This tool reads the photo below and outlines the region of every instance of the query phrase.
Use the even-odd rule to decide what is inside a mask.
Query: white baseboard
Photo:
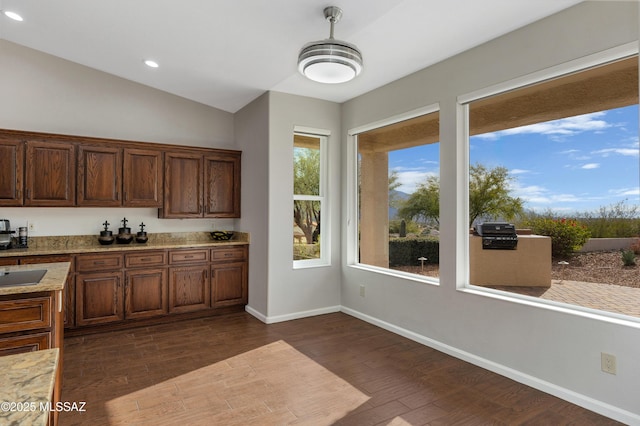
[[[352,309],[342,306],[340,311],[342,312],[419,343],[501,375],[523,384],[542,391],[577,405],[605,416],[629,425],[640,425],[640,415],[622,409],[545,381],[505,366],[448,345],[373,317]]]
[[[340,305],[311,310],[276,316],[267,316],[247,305],[246,305],[244,310],[266,324],[270,324],[292,320],[308,317],[321,315],[331,313],[340,312],[342,307]]]
[[[267,318],[265,315],[258,311],[248,305],[245,305],[245,311],[259,320],[264,323],[267,323]]]

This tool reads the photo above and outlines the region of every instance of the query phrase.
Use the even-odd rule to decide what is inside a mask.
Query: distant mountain
[[[401,191],[393,190],[389,192],[389,197],[390,201],[393,200],[398,200],[405,201],[412,195]],[[397,209],[393,207],[389,206],[389,220],[392,220],[397,218]]]

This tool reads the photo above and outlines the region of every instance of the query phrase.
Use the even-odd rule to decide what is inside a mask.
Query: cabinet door
[[[6,141],[0,140],[0,206],[19,206],[23,204],[23,186],[24,144],[20,141]]]
[[[150,150],[132,149],[124,148],[124,167],[123,171],[124,189],[124,206],[139,207],[162,207],[162,199],[163,177],[164,173],[162,161],[162,152]]]
[[[204,217],[234,218],[240,217],[240,154],[214,154],[205,157],[205,169],[204,204],[205,208]]]
[[[42,256],[31,256],[20,258],[20,264],[32,264],[45,263],[66,262],[70,262],[70,268],[63,292],[64,309],[64,313],[63,317],[64,321],[64,328],[69,328],[74,326],[75,318],[74,312],[75,310],[75,289],[74,258],[70,255],[46,255]]]
[[[210,308],[210,300],[209,267],[208,263],[202,265],[183,267],[174,267],[169,269],[169,313],[175,313],[196,311]]]
[[[126,271],[125,286],[125,318],[132,319],[158,316],[163,315],[168,313],[168,299],[167,270],[164,268],[156,269],[132,270]]]
[[[219,264],[213,264],[211,270],[211,283],[212,307],[219,307],[237,305],[246,305],[248,301],[247,284],[247,262],[235,262],[237,263]]]
[[[170,218],[185,218],[202,217],[203,207],[202,203],[203,185],[203,155],[193,154],[165,153],[164,199],[161,217]]]
[[[75,206],[76,183],[75,172],[75,147],[71,144],[62,143],[27,141],[26,150],[27,154],[26,169],[26,180],[25,187],[26,191],[24,205],[48,207],[53,206]]]
[[[77,171],[78,181],[77,206],[100,206],[107,207],[120,206],[122,202],[121,192],[122,184],[122,151],[118,148],[103,146],[80,145],[78,149],[78,166]]]
[[[76,325],[80,326],[107,323],[124,319],[123,300],[122,272],[102,272],[104,273],[82,274],[76,275]]]

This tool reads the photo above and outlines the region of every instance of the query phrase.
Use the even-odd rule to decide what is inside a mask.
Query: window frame
[[[365,264],[359,262],[359,242],[358,229],[359,225],[358,210],[358,138],[359,134],[405,121],[425,115],[441,111],[440,103],[434,103],[353,128],[347,131],[348,142],[347,153],[347,173],[346,202],[347,206],[346,259],[346,265],[353,268],[369,271],[377,274],[399,278],[408,281],[439,286],[440,282],[439,278],[431,277]],[[439,150],[439,162],[442,163],[442,150]]]
[[[331,134],[330,130],[298,126],[294,126],[293,136],[297,135],[311,137],[317,137],[320,141],[320,170],[319,195],[296,194],[292,187],[292,206],[294,201],[320,201],[320,212],[325,212],[322,216],[322,230],[320,248],[320,258],[310,259],[293,260],[293,269],[299,269],[331,266],[331,215],[329,214],[328,179],[328,150],[329,138]],[[292,143],[292,159],[295,145]],[[292,234],[292,251],[294,238]]]
[[[464,214],[459,216],[456,225],[464,236],[468,233],[469,198],[470,140],[469,106],[472,102],[537,84],[574,73],[580,72],[612,62],[636,56],[640,59],[640,50],[638,42],[631,42],[519,77],[461,95],[457,97],[457,114],[462,130],[458,136],[458,146],[464,147],[458,158],[457,164],[465,178],[462,210]],[[566,303],[549,300],[470,284],[470,256],[468,238],[461,242],[463,250],[458,250],[456,263],[458,271],[462,273],[463,280],[458,280],[456,290],[466,293],[488,297],[573,314],[619,324],[624,324],[637,326],[640,322],[640,318],[631,317],[627,315]]]

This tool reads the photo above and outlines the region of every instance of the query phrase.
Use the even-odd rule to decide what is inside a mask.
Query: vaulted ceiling
[[[271,90],[340,102],[345,101],[580,2],[575,0],[341,0],[334,2],[310,0],[108,0],[0,0],[0,9],[15,11],[25,19],[20,23],[0,14],[0,38],[105,72],[230,112],[235,112],[267,90]],[[356,44],[363,53],[365,68],[362,74],[353,81],[336,85],[327,85],[307,80],[297,72],[297,54],[306,42],[328,38],[330,28],[321,11],[328,5],[340,6],[345,14],[335,28],[335,37]],[[152,70],[143,64],[144,59],[154,59],[160,67]]]

